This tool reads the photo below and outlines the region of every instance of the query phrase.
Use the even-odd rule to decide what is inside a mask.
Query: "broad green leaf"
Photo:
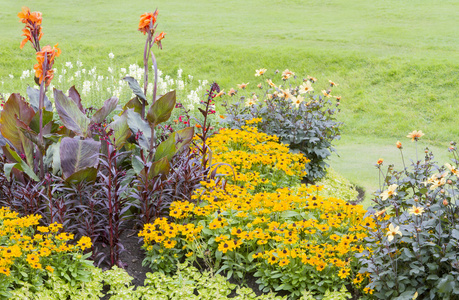
[[[141,114],[142,108],[142,103],[137,99],[139,98],[135,97],[128,102],[127,102],[123,108],[123,110],[126,110],[130,108],[133,108],[136,113]],[[149,104],[147,103],[146,103],[147,105]]]
[[[113,128],[114,134],[111,139],[115,138],[115,146],[117,150],[121,149],[131,134],[131,132],[129,128],[128,121],[127,111],[126,110],[123,114],[114,121],[107,126],[106,129],[108,131]]]
[[[189,145],[193,138],[194,134],[194,128],[192,127],[187,127],[183,129],[182,130],[176,131],[176,136],[175,136],[177,152],[181,151],[181,150]]]
[[[146,101],[146,97],[143,92],[139,84],[135,78],[128,76],[127,76],[122,79],[128,82],[129,86],[135,95],[136,95],[140,98]]]
[[[64,137],[61,142],[60,149],[60,156],[62,172],[65,178],[69,177],[73,174],[81,170],[92,167],[97,167],[98,164],[99,152],[101,146],[100,141],[89,140],[85,140],[73,139],[68,137]]]
[[[11,94],[4,106],[0,116],[0,131],[3,137],[7,140],[20,152],[25,153],[23,143],[25,137],[17,126],[16,117],[24,123],[24,124],[29,125],[35,114],[33,108],[18,94]]]
[[[149,145],[151,137],[151,129],[149,125],[146,121],[142,120],[140,114],[136,113],[133,109],[128,109],[127,111],[126,109],[127,115],[127,120],[129,127],[134,135],[139,131],[143,134],[139,137],[139,144],[145,149],[149,149]]]
[[[166,176],[170,171],[170,164],[167,158],[163,156],[160,160],[153,162],[149,170],[148,175],[148,179],[150,180],[159,175]]]
[[[52,166],[52,172],[55,176],[61,170],[60,153],[60,142],[58,142],[50,145],[47,150],[44,159],[44,163],[49,166]]]
[[[80,94],[78,92],[75,87],[76,86],[73,86],[69,89],[68,94],[70,99],[72,99],[82,113],[86,112],[82,105],[81,100]]]
[[[157,161],[165,157],[170,161],[175,154],[177,150],[176,145],[176,139],[175,141],[176,132],[174,132],[170,134],[168,138],[159,145],[156,150],[154,158],[154,161]]]
[[[151,105],[146,118],[149,122],[155,126],[161,123],[166,121],[170,118],[172,110],[175,108],[176,102],[176,94],[175,90],[164,95]]]
[[[39,125],[40,113],[39,115],[38,111],[32,119],[29,125],[30,128],[37,133],[39,133]],[[44,110],[43,113],[43,127],[45,127],[48,123],[53,121],[53,112],[51,111]]]
[[[29,166],[33,167],[34,163],[34,158],[33,160],[34,152],[34,143],[38,144],[38,135],[33,132],[25,123],[18,119],[16,119],[16,123],[18,128],[20,131],[18,134],[21,140],[22,148],[22,152],[25,156],[26,158],[26,162],[27,162]]]
[[[132,158],[132,166],[136,174],[138,175],[140,174],[143,169],[144,171],[144,165],[140,158],[140,157],[133,155]]]
[[[98,110],[96,112],[92,117],[91,120],[92,123],[100,123],[104,121],[110,113],[114,111],[118,103],[118,98],[116,97],[111,97],[105,101],[102,107]]]
[[[94,182],[97,178],[97,168],[93,167],[88,167],[90,168],[85,168],[78,171],[74,173],[65,179],[66,182],[69,183],[73,184],[77,184],[83,181],[90,182]]]
[[[39,101],[40,91],[29,86],[27,88],[27,94],[29,98],[29,102],[36,113],[39,109]],[[50,101],[46,95],[44,95],[44,110],[51,112],[53,111],[52,103]]]
[[[5,164],[5,173],[6,175],[8,171],[8,177],[9,179],[9,175],[13,168],[15,168],[26,173],[28,176],[36,181],[39,181],[39,179],[35,173],[34,172],[32,168],[30,168],[28,164],[24,161],[21,158],[9,145],[10,144],[6,144],[5,147],[13,158],[16,160],[16,163],[10,164]]]
[[[56,109],[61,120],[64,126],[68,129],[72,131],[76,134],[81,136],[85,136],[87,132],[90,121],[83,112],[81,112],[76,103],[72,99],[68,97],[60,90],[54,89],[54,97]]]

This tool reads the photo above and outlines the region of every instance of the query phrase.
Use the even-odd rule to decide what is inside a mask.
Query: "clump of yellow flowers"
[[[91,240],[87,237],[83,237],[74,245],[68,242],[74,239],[74,235],[66,232],[62,232],[62,225],[56,222],[46,226],[39,226],[40,215],[30,215],[21,217],[15,212],[6,207],[0,207],[0,279],[3,283],[0,287],[0,291],[2,292],[15,287],[6,283],[33,280],[38,283],[40,277],[47,276],[47,273],[52,273],[68,259],[72,259],[75,254],[80,253],[84,250],[91,247]]]
[[[219,167],[218,173],[227,174],[228,183],[223,187],[213,181],[201,182],[202,188],[196,191],[192,198],[193,202],[173,202],[170,208],[169,218],[161,218],[150,224],[146,224],[139,234],[144,240],[144,247],[147,251],[146,265],[168,272],[173,271],[174,264],[185,256],[190,260],[203,263],[206,268],[241,279],[249,272],[257,278],[261,289],[287,290],[294,296],[307,289],[320,293],[344,285],[353,284],[358,287],[367,279],[367,275],[358,273],[358,266],[353,254],[366,250],[361,242],[368,235],[367,227],[375,225],[371,218],[363,218],[366,212],[361,205],[352,205],[340,199],[321,197],[321,186],[299,184],[294,179],[303,177],[302,165],[308,160],[302,155],[289,153],[287,146],[278,143],[277,137],[260,133],[254,128],[244,126],[243,130],[224,129],[212,138],[210,143],[216,162],[226,163],[232,167]]]

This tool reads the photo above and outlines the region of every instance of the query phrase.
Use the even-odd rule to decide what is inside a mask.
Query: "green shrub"
[[[422,299],[457,299],[459,294],[459,265],[457,248],[459,244],[459,198],[458,161],[454,159],[454,166],[447,164],[441,167],[435,165],[433,154],[426,149],[424,159],[412,161],[411,165],[398,172],[391,165],[385,174],[382,170],[382,163],[376,164],[384,181],[374,199],[375,205],[366,215],[374,220],[367,225],[372,235],[367,239],[367,246],[370,250],[360,255],[361,271],[370,273],[370,282],[366,289],[374,289],[374,296],[380,299],[415,299],[415,295]],[[419,132],[414,132],[409,135],[416,143],[423,134]],[[450,148],[457,160],[458,156],[454,143]],[[402,151],[401,143],[397,142],[397,147]]]
[[[283,84],[278,86],[273,83],[271,79],[267,79],[264,83],[259,85],[259,92],[255,92],[250,96],[243,96],[233,104],[225,104],[226,114],[225,122],[232,128],[241,128],[246,120],[262,118],[260,122],[256,125],[260,131],[272,135],[277,135],[281,142],[289,144],[291,149],[302,152],[311,161],[305,165],[307,174],[305,178],[310,182],[314,182],[321,178],[325,175],[325,169],[328,165],[325,161],[334,149],[332,145],[333,140],[340,138],[340,129],[341,123],[336,121],[335,115],[338,111],[340,96],[335,97],[331,96],[331,87],[337,85],[330,81],[329,89],[321,91],[323,95],[314,95],[312,85],[317,79],[309,77],[300,83],[291,71],[285,70],[282,74]],[[264,76],[262,70],[258,70],[256,75]],[[229,95],[234,96],[234,92],[230,90]],[[332,102],[333,97],[336,101]]]
[[[353,184],[352,184],[344,177],[336,171],[332,167],[327,168],[325,177],[320,180],[317,185],[323,186],[322,194],[326,197],[333,197],[341,199],[347,201],[356,201],[358,196],[358,192]]]

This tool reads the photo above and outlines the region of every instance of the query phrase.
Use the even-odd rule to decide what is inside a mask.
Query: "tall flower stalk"
[[[34,65],[35,75],[35,81],[40,85],[39,96],[39,125],[38,148],[40,167],[40,178],[44,179],[44,168],[43,157],[45,153],[45,150],[43,138],[43,116],[44,100],[47,89],[54,76],[53,66],[55,57],[59,56],[61,54],[61,50],[57,47],[58,44],[52,47],[48,45],[42,48],[40,46],[39,42],[43,35],[41,24],[42,24],[42,12],[30,12],[29,7],[23,7],[18,16],[25,25],[23,32],[24,39],[21,43],[20,48],[22,49],[29,40],[36,52],[37,64]]]
[[[154,44],[158,44],[158,47],[162,49],[161,40],[165,37],[165,33],[163,32],[160,33],[153,39],[157,25],[156,23],[158,12],[156,9],[155,12],[151,13],[152,12],[141,15],[138,30],[147,35],[144,52],[144,95],[148,94],[147,93],[148,83],[148,64],[150,53],[151,56],[155,74],[153,92],[152,100],[152,104],[156,101],[157,85],[157,65],[154,53],[151,50]],[[145,112],[146,100],[142,100],[142,108],[141,115],[142,119],[145,119]]]

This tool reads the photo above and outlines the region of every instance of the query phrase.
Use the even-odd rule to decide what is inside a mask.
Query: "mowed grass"
[[[330,79],[340,84],[333,92],[343,97],[339,119],[344,122],[344,135],[337,148],[342,158],[331,160],[335,168],[358,184],[373,188],[369,182],[374,162],[386,153],[385,149],[414,129],[426,132],[425,139],[446,149],[447,142],[456,139],[459,133],[459,107],[456,103],[459,78],[459,17],[459,1],[329,0],[311,2],[298,0],[282,1],[243,0],[223,1],[202,0],[188,1],[93,1],[89,0],[52,2],[40,0],[18,1],[0,0],[0,79],[3,83],[0,92],[13,92],[24,69],[32,69],[35,60],[30,44],[20,51],[19,47],[22,25],[16,16],[23,5],[42,12],[44,33],[42,44],[58,44],[63,52],[54,65],[59,69],[68,61],[80,60],[89,68],[96,65],[99,71],[109,67],[108,52],[114,53],[116,66],[125,67],[135,63],[142,65],[144,36],[136,30],[140,14],[159,8],[158,30],[167,32],[162,51],[155,50],[159,67],[167,74],[175,74],[179,68],[199,79],[215,80],[226,90],[244,81],[256,85],[260,79],[253,76],[255,69],[266,68],[270,71],[291,69],[299,76],[311,75],[318,78],[322,86]],[[15,75],[14,81],[9,79],[8,74]]]

